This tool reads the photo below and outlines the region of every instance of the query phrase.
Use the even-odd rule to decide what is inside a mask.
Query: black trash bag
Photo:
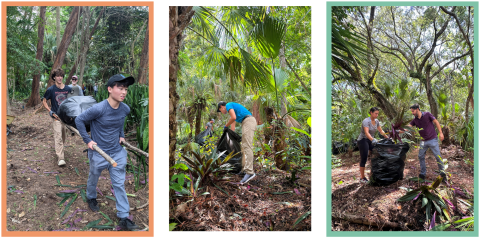
[[[378,142],[372,150],[371,169],[370,184],[376,186],[385,186],[393,183],[404,178],[403,174],[404,170],[406,154],[409,150],[409,146],[407,143],[399,144],[401,143],[396,144],[389,139],[383,139]]]
[[[335,155],[347,152],[348,146],[349,146],[348,143],[338,142],[332,142],[332,155]]]
[[[226,131],[224,131],[222,135],[217,144],[217,153],[226,152],[219,158],[223,161],[233,150],[233,154],[237,154],[226,162],[232,165],[232,170],[229,171],[232,173],[239,173],[242,169],[242,163],[241,140],[241,136],[229,129]]]
[[[75,128],[76,129],[75,118],[83,112],[97,103],[95,99],[91,96],[75,96],[68,98],[61,103],[58,109],[57,114],[60,119],[66,124]],[[86,126],[87,133],[91,130],[89,122]]]
[[[201,146],[203,146],[205,143],[206,137],[211,135],[212,133],[210,128],[208,129],[204,131],[203,131],[196,136],[195,137],[195,142],[199,144]]]

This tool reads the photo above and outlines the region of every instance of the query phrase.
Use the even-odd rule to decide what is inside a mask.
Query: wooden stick
[[[117,163],[108,155],[96,145],[95,144],[92,146],[94,150],[98,152],[103,157],[114,167],[118,166],[117,165]],[[81,136],[79,132],[76,128],[70,126],[64,123],[60,119],[56,114],[53,114],[55,118],[59,120],[62,124],[75,133],[81,137]]]
[[[132,208],[131,206],[130,210],[132,211],[141,209],[149,205],[149,202],[147,202],[147,203],[137,207]]]
[[[373,221],[367,218],[368,217],[363,217],[352,214],[344,214],[338,215],[332,214],[332,218],[345,220],[349,222],[354,223],[365,225],[374,226],[381,228],[385,227],[394,228],[399,228],[403,230],[407,230],[406,226],[402,226],[401,224],[395,222],[383,221],[384,222],[378,221]]]
[[[148,153],[137,148],[133,146],[127,142],[126,141],[122,141],[122,144],[129,148],[130,149],[139,153],[142,155],[147,156],[145,157],[149,158],[149,154]]]

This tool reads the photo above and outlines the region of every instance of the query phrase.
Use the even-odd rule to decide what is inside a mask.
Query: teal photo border
[[[387,236],[396,237],[449,237],[453,236],[460,237],[478,237],[478,219],[475,215],[474,222],[474,231],[410,231],[365,231],[361,232],[357,231],[331,231],[332,224],[331,211],[332,213],[331,192],[331,129],[331,72],[331,9],[332,6],[421,6],[439,6],[439,3],[443,6],[474,6],[474,61],[476,62],[475,69],[478,64],[478,50],[476,50],[478,43],[478,7],[479,5],[477,1],[473,2],[466,1],[456,2],[449,1],[445,2],[422,2],[404,1],[406,2],[327,2],[327,48],[327,80],[326,84],[327,88],[327,155],[327,176],[326,180],[327,194],[327,222],[326,233],[327,237],[383,237]],[[477,71],[474,76],[474,81],[476,85],[474,89],[474,120],[475,124],[474,149],[474,186],[475,202],[474,213],[478,215],[478,152],[478,103],[478,75]]]

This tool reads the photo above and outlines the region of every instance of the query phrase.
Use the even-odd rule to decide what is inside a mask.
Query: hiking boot
[[[241,184],[246,183],[256,176],[255,172],[254,174],[245,174],[245,175],[241,181],[240,182]]]
[[[138,229],[140,229],[141,228],[134,223],[134,222],[127,218],[121,218],[119,224],[118,224],[122,230],[125,229],[130,231]]]
[[[58,162],[58,166],[62,166],[66,165],[66,162],[63,160],[59,160]]]
[[[97,202],[96,198],[92,198],[94,199],[87,199],[87,202],[90,209],[95,212],[98,212],[99,210],[98,202]]]
[[[425,180],[426,178],[426,176],[421,174],[419,174],[419,178]]]
[[[367,180],[366,178],[365,176],[365,178],[361,178],[360,181],[360,183],[365,183],[365,184],[369,182],[368,178]]]

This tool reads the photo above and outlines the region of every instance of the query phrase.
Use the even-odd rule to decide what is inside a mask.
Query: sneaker
[[[245,175],[241,181],[240,182],[241,184],[246,183],[256,176],[255,172],[254,174],[245,174]]]
[[[369,182],[369,180],[365,178],[361,178],[360,181],[361,183],[365,183],[365,184]]]
[[[66,165],[66,162],[63,160],[59,160],[58,162],[58,166],[62,166]]]
[[[134,223],[134,222],[127,218],[121,218],[119,224],[118,224],[122,230],[125,229],[130,231],[138,229],[140,229],[141,228]]]
[[[87,202],[90,209],[95,212],[98,212],[99,210],[98,202],[97,202],[96,198],[92,199],[87,199]]]
[[[440,173],[440,174],[442,177],[442,182],[447,183],[447,177],[445,173]]]
[[[426,176],[421,174],[419,174],[419,178],[425,180],[426,178]]]

